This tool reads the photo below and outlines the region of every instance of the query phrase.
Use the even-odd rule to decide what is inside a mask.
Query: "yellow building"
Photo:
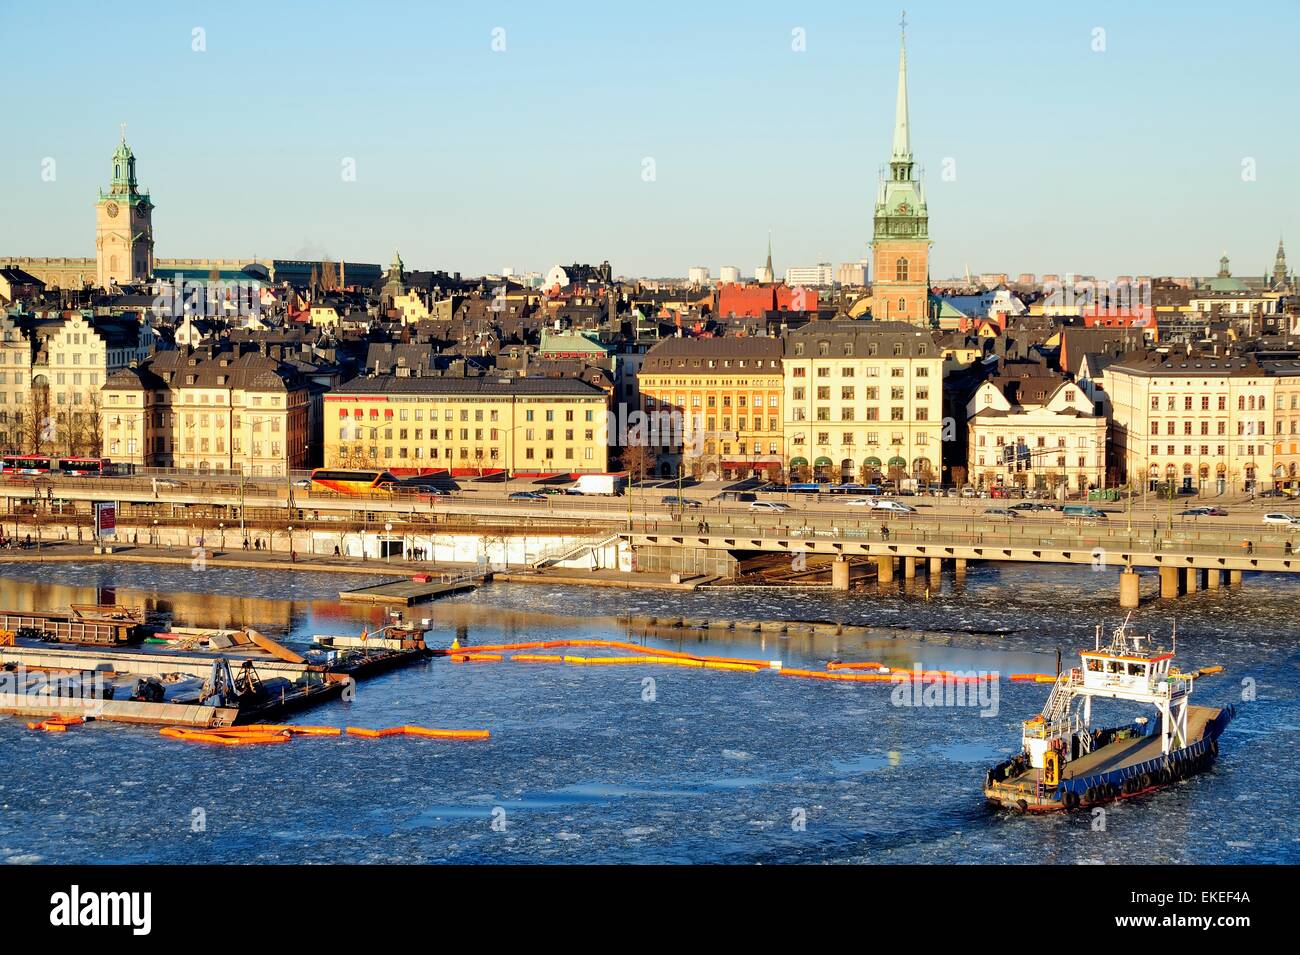
[[[133,314],[95,318],[78,312],[69,317],[48,319],[8,315],[0,318],[0,448],[10,452],[59,454],[91,456],[99,454],[102,436],[101,387],[111,373],[147,356],[155,344],[154,334],[147,315],[138,320]]]
[[[481,377],[407,377],[379,376],[351,380],[326,396],[324,418],[324,462],[326,467],[379,468],[397,472],[413,470],[448,470],[458,473],[500,472],[519,473],[605,472],[608,465],[606,422],[607,397],[603,391],[576,379]]]
[[[314,389],[291,366],[259,352],[237,353],[189,349],[159,352],[147,362],[115,372],[103,387],[104,455],[117,463],[254,476],[280,476],[308,466]]]
[[[656,427],[650,429],[655,470],[664,475],[676,475],[680,466],[686,476],[730,479],[752,476],[779,477],[784,465],[782,406],[783,380],[780,339],[730,336],[726,338],[668,338],[647,352],[638,375],[643,412]]]
[[[904,322],[866,321],[814,321],[783,335],[785,451],[793,480],[839,481],[911,478],[939,481],[942,467],[942,402],[944,357],[929,332]]]

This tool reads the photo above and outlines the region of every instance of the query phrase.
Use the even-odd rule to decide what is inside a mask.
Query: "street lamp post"
[[[221,550],[224,551],[224,522],[219,523],[219,537],[220,543],[219,545]]]
[[[391,560],[391,550],[389,544],[388,535],[390,535],[393,527],[392,522],[385,522],[384,526],[385,534],[385,538],[384,542],[385,562],[390,564]]]

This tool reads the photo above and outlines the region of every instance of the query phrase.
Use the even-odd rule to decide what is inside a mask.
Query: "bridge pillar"
[[[1180,569],[1176,567],[1162,566],[1160,570],[1160,594],[1162,598],[1171,599],[1181,595],[1181,578]]]
[[[928,560],[928,567],[930,576],[937,577],[941,575],[942,569],[942,559],[937,557],[930,557]]]
[[[915,579],[917,570],[917,557],[905,557],[903,561],[904,569],[904,575],[905,579]]]
[[[964,580],[967,567],[967,560],[963,558],[956,558],[954,561],[954,569],[955,575],[958,580]]]
[[[1140,576],[1135,570],[1127,569],[1120,574],[1119,589],[1120,608],[1130,609],[1138,607],[1140,602]]]
[[[1243,574],[1242,570],[1230,570],[1229,579],[1230,586],[1239,586],[1242,584]]]
[[[1206,573],[1206,585],[1209,590],[1219,590],[1222,584],[1222,571],[1215,569],[1209,569]]]
[[[832,589],[838,591],[850,591],[850,565],[847,559],[841,556],[836,559],[832,564]]]
[[[1194,567],[1184,568],[1184,589],[1185,593],[1196,593],[1200,588],[1200,570]]]
[[[891,583],[894,578],[894,564],[895,558],[891,556],[882,556],[875,558],[878,570],[877,577],[879,583]]]

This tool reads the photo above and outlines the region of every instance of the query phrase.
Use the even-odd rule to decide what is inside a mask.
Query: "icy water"
[[[0,860],[11,862],[461,862],[993,863],[1297,862],[1300,858],[1296,758],[1300,581],[1255,576],[1237,591],[1203,592],[1172,605],[1145,604],[1138,623],[1166,636],[1177,609],[1180,662],[1187,668],[1218,662],[1227,673],[1198,682],[1197,703],[1239,705],[1215,770],[1158,795],[1109,808],[1102,832],[1088,815],[1023,818],[986,812],[979,792],[985,768],[1016,747],[1019,721],[1040,709],[1047,687],[1002,682],[995,716],[975,707],[895,707],[888,685],[844,684],[681,668],[424,663],[361,683],[355,701],[330,703],[297,718],[301,722],[378,727],[403,724],[491,729],[490,742],[319,737],[273,747],[209,748],[163,739],[154,728],[94,723],[60,735],[29,732],[21,719],[0,717]],[[973,567],[964,584],[926,595],[923,586],[894,594],[712,590],[686,594],[501,584],[413,611],[432,620],[434,643],[622,636],[618,613],[841,621],[873,627],[869,638],[723,634],[655,643],[820,669],[832,657],[951,669],[1051,672],[1059,645],[1069,664],[1098,621],[1116,622],[1115,582],[1084,567]],[[337,603],[337,589],[366,582],[360,577],[99,564],[7,566],[0,580],[0,607],[57,607],[106,599],[168,612],[182,625],[246,623],[296,642],[318,633],[355,633],[382,614]]]

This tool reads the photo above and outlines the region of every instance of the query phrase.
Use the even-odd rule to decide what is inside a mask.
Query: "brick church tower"
[[[873,238],[873,294],[872,317],[877,320],[901,321],[927,326],[931,323],[929,299],[929,253],[928,214],[921,182],[916,174],[910,143],[907,94],[905,36],[900,41],[900,53],[895,127],[888,174],[881,175],[875,208]]]

